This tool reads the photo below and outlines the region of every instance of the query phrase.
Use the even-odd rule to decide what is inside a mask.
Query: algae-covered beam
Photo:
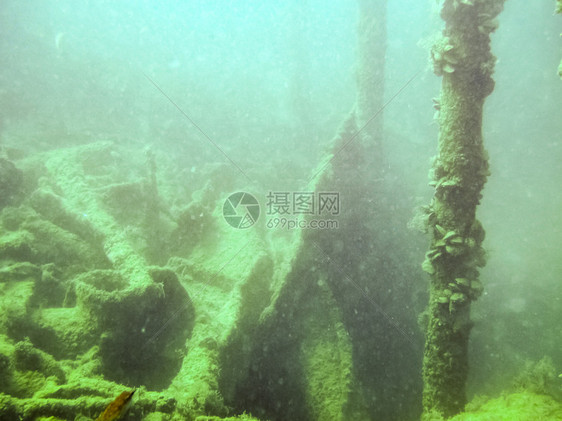
[[[356,76],[357,90],[357,95],[355,107],[355,118],[357,127],[362,129],[358,139],[369,152],[373,159],[373,165],[380,169],[382,168],[383,154],[382,142],[384,121],[381,112],[384,102],[384,77],[386,45],[386,28],[387,0],[358,0],[359,18],[358,22],[357,57],[357,72]]]
[[[504,0],[446,0],[441,2],[441,16],[446,24],[441,36],[432,47],[431,54],[435,73],[443,78],[440,95],[434,102],[440,129],[437,155],[434,160],[430,174],[435,191],[432,201],[426,209],[427,228],[432,240],[422,267],[431,277],[430,286],[429,319],[427,327],[423,366],[424,393],[423,398],[424,414],[428,419],[438,414],[446,418],[462,411],[466,402],[465,385],[468,372],[468,340],[471,327],[470,316],[470,305],[482,292],[478,269],[486,263],[482,245],[484,230],[474,215],[481,198],[481,191],[489,174],[487,154],[483,146],[482,131],[482,115],[484,100],[494,89],[492,75],[496,59],[490,51],[490,35],[497,27],[496,17],[503,8]]]
[[[556,7],[555,12],[559,14],[562,14],[562,0],[557,0],[556,3]],[[561,79],[562,79],[562,59],[561,61],[558,68],[558,74]],[[562,37],[562,34],[561,35]]]

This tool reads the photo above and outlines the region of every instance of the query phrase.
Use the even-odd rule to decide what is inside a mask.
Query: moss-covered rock
[[[265,421],[264,419],[260,420],[257,418],[255,418],[250,415],[243,414],[238,416],[230,417],[223,418],[215,416],[199,416],[194,420],[197,421]]]
[[[517,391],[526,391],[540,395],[551,395],[562,399],[562,390],[556,385],[557,373],[551,357],[544,357],[537,362],[527,361],[524,368],[522,370],[514,379],[513,386]]]
[[[0,335],[0,394],[5,393],[11,393],[13,390],[13,378],[15,367],[14,368],[13,356],[14,352],[13,347],[9,344],[8,339],[4,335]]]
[[[34,287],[34,282],[30,281],[16,281],[18,282],[0,283],[0,307],[3,311],[0,314],[0,333],[5,333],[15,340],[22,340],[29,331],[32,321],[29,313],[29,309]]]
[[[499,421],[529,421],[546,420],[551,421],[562,420],[562,404],[547,396],[526,391],[504,395],[498,398],[488,400],[482,399],[476,399],[467,405],[466,411],[449,419],[449,421],[486,421],[490,420]]]
[[[25,261],[38,263],[38,254],[35,245],[35,238],[28,230],[6,231],[0,237],[0,259],[6,262],[18,262]],[[8,270],[5,267],[4,270]]]
[[[25,282],[33,282],[35,283],[41,280],[42,276],[42,271],[40,267],[29,262],[18,262],[11,264],[7,265],[0,268],[0,282],[16,282],[20,281]]]
[[[159,390],[167,386],[180,367],[186,340],[192,329],[194,318],[194,308],[188,294],[180,284],[176,275],[170,270],[153,267],[149,270],[154,282],[146,287],[131,288],[125,278],[118,271],[93,271],[82,274],[75,279],[77,304],[80,309],[91,318],[99,334],[100,356],[103,362],[102,369],[108,379],[133,384],[144,384],[153,389]]]
[[[99,333],[96,325],[81,308],[75,306],[66,308],[62,307],[43,308],[35,312],[34,317],[35,324],[30,331],[30,335],[38,346],[58,359],[66,359],[81,355],[88,351],[91,347],[99,343]]]
[[[46,353],[39,349],[35,348],[31,342],[27,339],[15,344],[14,355],[15,368],[20,371],[30,371],[42,373],[46,377],[54,376],[61,383],[65,382],[66,378],[65,374],[55,359],[51,355]]]
[[[22,171],[17,168],[12,162],[4,158],[0,158],[0,209],[9,204],[17,193],[19,192],[22,185],[23,179]]]

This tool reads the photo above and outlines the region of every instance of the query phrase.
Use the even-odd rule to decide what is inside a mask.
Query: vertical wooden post
[[[437,414],[447,418],[462,411],[466,402],[465,387],[468,371],[468,341],[471,328],[470,305],[482,292],[478,269],[485,264],[485,254],[481,245],[484,238],[484,230],[474,215],[481,198],[481,191],[489,174],[487,154],[483,146],[482,131],[482,111],[485,98],[494,90],[492,75],[496,59],[490,51],[490,35],[497,27],[496,17],[503,8],[504,0],[446,0],[442,2],[441,16],[446,23],[442,36],[431,49],[435,74],[443,77],[440,97],[434,100],[440,128],[438,150],[430,174],[435,191],[432,201],[426,209],[428,231],[431,237],[431,243],[422,267],[431,276],[429,311],[423,366],[424,393],[423,397],[424,415],[428,418]]]

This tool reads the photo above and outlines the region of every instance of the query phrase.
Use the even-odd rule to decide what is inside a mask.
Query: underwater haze
[[[0,1],[0,416],[2,420],[193,421],[242,420],[562,420],[562,13],[560,0],[426,0],[148,1]]]

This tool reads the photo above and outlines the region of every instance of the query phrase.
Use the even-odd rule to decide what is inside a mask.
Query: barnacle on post
[[[470,237],[473,238],[476,244],[481,244],[483,241],[485,237],[485,231],[483,228],[481,223],[476,219],[475,219],[470,228]]]
[[[453,293],[452,291],[448,289],[444,289],[436,299],[438,303],[445,304],[449,304],[450,300],[450,296],[451,297]]]
[[[454,302],[462,302],[466,300],[466,296],[463,294],[459,292],[460,293],[454,293],[450,298],[451,301]]]
[[[435,260],[441,256],[442,255],[442,251],[438,248],[434,248],[426,253],[426,256],[431,262]]]
[[[449,63],[445,63],[442,67],[442,71],[449,74],[454,72],[455,70],[455,68],[451,65]]]
[[[434,235],[436,239],[433,245],[433,249],[426,253],[426,256],[431,262],[445,253],[456,257],[467,253],[474,248],[477,249],[475,240],[469,237],[465,238],[455,231],[454,230],[448,231],[437,223],[434,227],[435,228]],[[479,261],[478,249],[477,252],[473,257],[478,261]]]
[[[472,300],[476,300],[479,296],[480,297],[483,291],[483,287],[482,283],[478,280],[472,280],[470,284],[470,288],[469,295]]]
[[[497,19],[488,18],[488,19],[483,20],[478,26],[478,31],[482,34],[487,35],[494,32],[498,27],[499,23]]]
[[[465,287],[470,287],[471,283],[471,282],[469,279],[465,278],[455,278],[455,283],[460,286]]]
[[[453,312],[453,309],[454,311],[456,305],[464,303],[467,301],[467,296],[462,293],[458,292],[457,293],[453,293],[451,297],[450,296],[449,307],[449,312]]]
[[[473,251],[472,256],[474,265],[478,267],[482,267],[485,266],[486,262],[486,253],[484,249],[480,246],[477,246],[472,249]]]
[[[460,182],[460,180],[456,177],[448,178],[450,177],[443,177],[437,181],[436,186],[435,184],[436,189],[443,188],[454,187],[459,186]]]
[[[441,109],[440,99],[435,97],[433,99],[432,97],[433,108],[438,111]]]
[[[443,57],[446,62],[452,65],[458,64],[459,60],[456,53],[454,46],[450,44],[449,44],[444,47],[443,51],[444,51]]]
[[[437,297],[437,302],[443,304],[448,304],[449,302],[449,298],[445,296],[441,296]]]
[[[426,258],[422,264],[422,270],[431,275],[435,274],[435,269],[431,261],[427,258]]]
[[[439,76],[443,75],[443,73],[452,73],[455,71],[455,67],[459,62],[459,58],[455,51],[455,48],[448,37],[443,37],[434,44],[430,51],[434,73]]]
[[[452,239],[456,238],[460,238],[459,234],[457,232],[453,231],[450,231],[446,233],[446,234],[443,238],[446,242],[450,242]]]
[[[445,246],[445,251],[449,254],[453,256],[459,256],[461,255],[465,252],[466,248],[463,244],[449,244]]]
[[[435,224],[435,228],[438,233],[442,236],[445,236],[447,234],[447,230],[440,225],[439,224]]]

